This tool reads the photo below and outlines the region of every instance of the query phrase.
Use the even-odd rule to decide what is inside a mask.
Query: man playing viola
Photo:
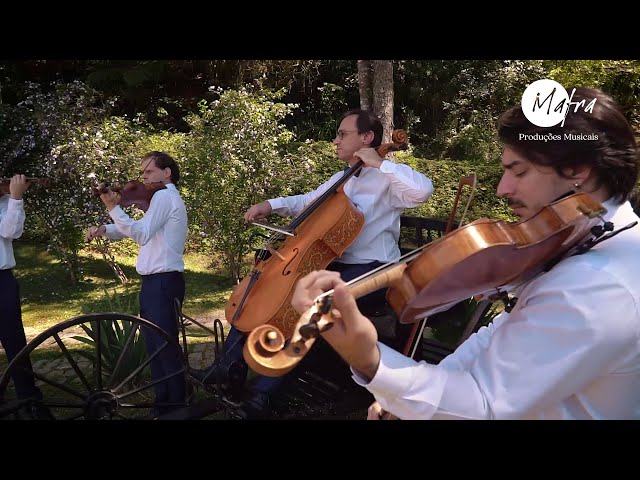
[[[141,246],[137,260],[136,270],[142,277],[142,286],[139,296],[140,316],[152,322],[178,341],[178,326],[175,309],[175,298],[183,304],[185,292],[183,253],[187,234],[187,215],[185,205],[176,187],[180,176],[178,165],[172,157],[163,152],[152,151],[145,155],[141,162],[141,173],[144,184],[162,182],[167,187],[154,192],[148,209],[140,220],[134,220],[126,214],[118,204],[118,196],[110,190],[100,196],[115,223],[90,227],[86,234],[86,241],[102,236],[115,240],[129,237]],[[185,402],[186,387],[184,374],[180,372],[183,366],[180,349],[176,348],[163,348],[151,362],[151,373],[155,391],[155,407],[149,419],[170,411]],[[150,331],[144,335],[149,356],[163,345],[164,339]],[[157,381],[168,376],[167,380]]]
[[[12,242],[23,234],[25,215],[23,195],[29,187],[29,183],[24,175],[18,174],[11,177],[8,194],[0,194],[0,342],[5,351],[8,362],[11,362],[26,345],[26,337],[22,322],[19,286],[12,270],[16,265]],[[25,357],[22,369],[13,369],[13,379],[17,398],[21,400],[30,399],[36,400],[27,405],[26,411],[27,415],[34,419],[52,419],[51,415],[47,408],[41,405],[36,401],[42,399],[42,393],[35,384],[35,379],[32,373],[32,367],[29,357]]]
[[[640,419],[640,284],[637,273],[640,269],[640,225],[636,225],[604,240],[582,254],[565,256],[555,266],[514,288],[515,307],[498,315],[490,325],[480,329],[437,366],[414,361],[378,342],[376,330],[359,310],[350,291],[336,272],[314,271],[298,282],[292,303],[300,313],[311,307],[316,296],[333,288],[334,327],[321,334],[351,366],[355,381],[369,390],[378,401],[369,409],[369,419],[377,418],[381,408],[402,419]],[[637,181],[639,154],[633,130],[615,100],[597,89],[577,88],[572,98],[575,102],[596,100],[593,111],[569,110],[563,126],[541,128],[529,123],[520,106],[511,108],[499,119],[498,132],[504,147],[501,161],[504,172],[496,193],[506,198],[516,214],[522,221],[569,192],[586,192],[608,210],[604,217],[619,230],[640,220],[627,200]],[[556,134],[557,141],[520,140],[536,134]],[[582,135],[590,140],[565,140],[565,134]]]

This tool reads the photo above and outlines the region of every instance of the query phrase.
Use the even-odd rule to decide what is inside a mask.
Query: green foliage
[[[469,123],[464,126],[458,131],[453,131],[450,136],[443,141],[445,148],[445,156],[455,159],[462,159],[479,163],[486,163],[493,162],[501,155],[501,146],[498,140],[498,135],[495,120],[489,112],[483,111],[482,112],[474,111],[471,116]]]
[[[636,60],[551,60],[544,63],[549,72],[548,77],[557,81],[567,89],[569,94],[571,88],[580,86],[598,88],[608,93],[621,104],[629,119],[637,128],[640,121],[640,61]]]
[[[281,153],[283,146],[292,140],[292,135],[280,122],[295,106],[275,102],[283,93],[255,92],[248,89],[221,91],[219,100],[211,103],[202,102],[200,113],[186,118],[191,127],[191,132],[185,143],[181,161],[185,168],[183,194],[190,208],[191,221],[194,229],[202,238],[202,246],[222,255],[234,281],[240,277],[245,257],[251,249],[249,239],[254,229],[247,229],[243,221],[243,214],[251,205],[288,191],[287,177],[282,174],[287,171],[287,162]]]
[[[98,308],[89,304],[84,305],[82,309],[82,314],[91,313],[96,313],[104,311],[104,305],[108,305],[108,311],[130,314],[135,316],[139,315],[140,310],[137,295],[131,295],[126,292],[123,287],[112,287],[112,294],[107,287],[103,285],[102,290],[104,295],[103,298],[99,300],[100,307]]]
[[[512,221],[516,220],[504,199],[498,199],[495,193],[503,171],[497,158],[492,164],[477,164],[473,162],[469,162],[446,160],[428,160],[418,159],[404,152],[398,152],[397,157],[398,162],[407,164],[428,176],[432,180],[434,187],[434,192],[430,199],[420,207],[405,210],[404,215],[420,216],[446,221],[453,207],[455,197],[459,187],[459,178],[476,173],[478,184],[466,216],[465,223],[481,218],[502,219],[506,221]],[[470,187],[465,186],[459,201],[458,210],[455,221],[459,221],[471,191]]]
[[[89,225],[110,222],[103,203],[91,193],[91,188],[99,181],[123,183],[138,176],[140,158],[146,151],[156,149],[176,153],[183,140],[183,135],[151,131],[140,114],[133,120],[108,115],[115,101],[103,101],[99,94],[80,82],[65,84],[54,84],[49,90],[28,83],[23,94],[23,100],[13,107],[7,106],[0,110],[0,128],[11,126],[11,134],[0,141],[0,151],[6,151],[7,169],[50,178],[50,184],[46,189],[32,188],[27,194],[25,203],[27,212],[26,231],[33,231],[36,238],[48,237],[49,247],[68,269],[72,283],[78,283],[83,275],[78,253],[84,243],[84,232]]]
[[[4,117],[12,117],[13,133],[2,140],[2,150],[12,150],[6,159],[8,170],[50,178],[50,186],[45,189],[34,188],[28,193],[26,205],[28,222],[34,222],[40,230],[49,233],[50,247],[67,267],[72,281],[77,282],[81,274],[77,253],[82,240],[82,232],[78,224],[87,208],[77,166],[84,166],[87,158],[77,148],[77,141],[86,138],[92,138],[93,131],[90,126],[104,115],[107,107],[99,102],[96,93],[79,82],[67,84],[54,84],[47,90],[35,84],[26,84],[21,101],[13,107],[7,106],[0,113]]]
[[[451,158],[457,160],[473,160],[484,161],[491,157],[495,147],[491,138],[493,125],[500,114],[509,107],[520,102],[522,93],[528,84],[535,80],[546,77],[542,61],[498,60],[433,60],[427,61],[405,60],[394,62],[395,125],[407,130],[414,145],[416,155],[427,158]]]
[[[139,328],[134,331],[135,324],[127,321],[110,321],[90,322],[90,327],[84,324],[80,325],[87,337],[77,336],[71,337],[93,347],[88,351],[79,349],[77,353],[91,362],[97,368],[97,361],[98,329],[100,329],[101,359],[101,369],[108,374],[113,385],[117,385],[129,376],[146,360],[147,354],[145,344]],[[138,386],[146,369],[142,369],[127,382],[133,387]],[[127,342],[131,335],[131,340]]]
[[[337,158],[335,146],[332,142],[314,141],[307,140],[305,143],[293,142],[286,146],[284,157],[287,163],[287,169],[283,173],[287,179],[286,183],[287,191],[280,196],[305,193],[316,188],[327,180],[338,171],[344,168],[346,164]]]

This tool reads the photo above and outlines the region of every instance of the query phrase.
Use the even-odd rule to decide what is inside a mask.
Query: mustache
[[[514,198],[508,198],[507,201],[509,206],[512,207],[525,207],[524,203]]]

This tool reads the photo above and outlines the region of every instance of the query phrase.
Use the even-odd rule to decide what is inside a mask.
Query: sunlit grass
[[[14,272],[20,283],[23,321],[28,337],[60,322],[85,313],[115,311],[134,314],[138,313],[138,297],[141,279],[135,270],[136,255],[115,255],[117,261],[129,279],[129,284],[121,285],[111,268],[98,253],[86,249],[80,253],[84,277],[78,285],[72,285],[66,268],[46,250],[46,245],[15,241],[14,248],[17,264]],[[194,253],[185,255],[185,269],[186,291],[184,312],[197,320],[215,316],[220,317],[219,310],[223,309],[231,292],[232,284],[226,273],[212,266],[211,258],[201,254]]]

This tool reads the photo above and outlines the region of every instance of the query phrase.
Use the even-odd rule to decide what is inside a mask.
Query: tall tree
[[[394,97],[393,64],[393,60],[358,60],[358,77],[360,97],[360,104],[362,109],[371,109],[380,117],[383,127],[383,143],[390,142],[394,126],[393,116],[394,108]]]

